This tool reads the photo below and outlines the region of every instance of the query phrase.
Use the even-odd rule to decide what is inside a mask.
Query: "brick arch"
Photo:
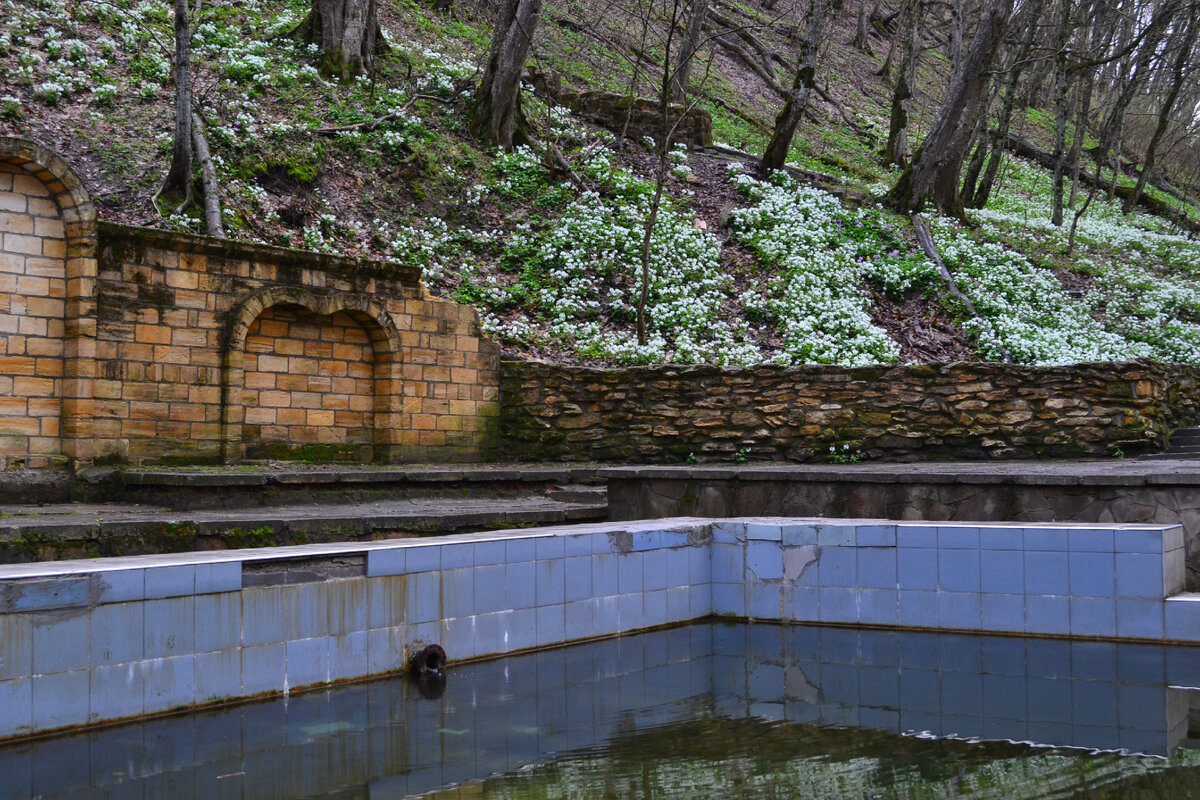
[[[390,315],[369,297],[350,293],[320,293],[301,287],[269,287],[246,298],[231,311],[226,325],[223,359],[223,440],[226,460],[262,457],[318,455],[322,460],[389,460],[399,444],[400,335]]]
[[[60,466],[71,460],[88,461],[93,457],[92,422],[92,382],[95,376],[96,209],[81,179],[56,153],[32,140],[0,135],[0,333],[0,397],[4,402],[0,423],[0,459],[5,467]]]

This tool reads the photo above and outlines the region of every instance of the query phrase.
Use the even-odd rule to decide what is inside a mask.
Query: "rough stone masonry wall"
[[[353,461],[478,460],[493,456],[498,408],[498,348],[482,336],[472,308],[429,297],[412,267],[102,223],[78,176],[55,153],[29,140],[0,136],[0,460],[6,483],[22,469],[87,465],[92,463],[237,460],[264,456]]]
[[[696,460],[729,460],[741,452],[751,459],[808,461],[827,458],[830,449],[897,458],[992,458],[1101,456],[1158,448],[1172,429],[1196,420],[1200,368],[1137,362],[1046,367],[967,363],[858,368],[764,366],[737,368],[671,366],[615,369],[571,368],[535,362],[504,362],[501,367],[502,433],[505,453],[518,460],[548,459],[659,462],[679,462],[694,454]]]

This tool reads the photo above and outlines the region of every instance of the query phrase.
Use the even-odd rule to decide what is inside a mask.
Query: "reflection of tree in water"
[[[961,798],[973,800],[1100,800],[1200,798],[1200,752],[1183,750],[1171,759],[1133,757],[1034,747],[1000,742],[981,743],[898,735],[862,729],[821,727],[713,716],[620,735],[602,747],[569,753],[552,762],[471,783],[472,792],[462,785],[430,797],[486,796],[492,798],[714,798],[780,798],[914,800]]]

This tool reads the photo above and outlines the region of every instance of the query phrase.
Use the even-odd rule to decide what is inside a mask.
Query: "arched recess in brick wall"
[[[91,428],[95,346],[95,208],[80,178],[57,154],[32,140],[0,136],[0,437],[0,468],[64,466],[70,458],[85,462],[93,458]]]
[[[231,311],[224,342],[223,411],[225,457],[234,460],[257,458],[311,458],[362,462],[389,460],[399,442],[400,396],[399,334],[389,314],[367,296],[346,293],[322,294],[296,287],[272,287],[250,296]]]

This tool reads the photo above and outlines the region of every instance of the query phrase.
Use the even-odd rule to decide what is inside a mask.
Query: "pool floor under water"
[[[1191,749],[1189,720],[1200,693],[1167,684],[1170,660],[1200,658],[1200,650],[1156,646],[719,622],[715,621],[449,668],[444,684],[391,678],[0,747],[0,798],[388,798],[409,796],[527,798],[1057,798],[1200,797],[1200,750]]]

